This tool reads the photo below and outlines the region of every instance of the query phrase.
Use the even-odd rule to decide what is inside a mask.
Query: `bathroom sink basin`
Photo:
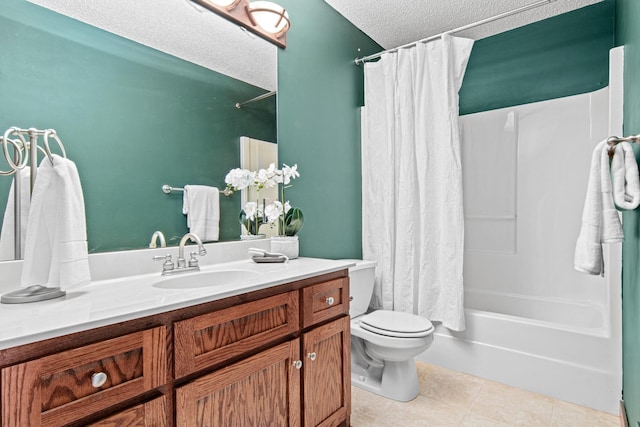
[[[256,277],[258,273],[246,270],[222,270],[218,271],[202,272],[181,274],[156,282],[153,286],[158,288],[171,289],[188,289],[210,287],[224,285],[244,283]]]

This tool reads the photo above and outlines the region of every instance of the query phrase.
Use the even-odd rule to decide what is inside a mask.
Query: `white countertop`
[[[353,261],[299,258],[284,264],[258,264],[248,259],[201,266],[201,271],[169,276],[160,276],[161,264],[154,265],[156,272],[93,281],[90,285],[68,290],[66,297],[45,301],[23,304],[0,304],[0,349],[8,348],[125,321],[199,304],[344,269],[353,265]],[[246,272],[247,277],[230,284],[216,284],[205,287],[182,289],[167,289],[153,285],[180,277],[230,270]],[[145,252],[145,258],[149,258],[150,252]]]

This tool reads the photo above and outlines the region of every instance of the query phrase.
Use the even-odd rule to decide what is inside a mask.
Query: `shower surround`
[[[461,118],[465,209],[465,255],[464,266],[466,331],[455,333],[438,326],[433,346],[417,359],[612,413],[617,413],[621,392],[621,244],[605,245],[605,277],[589,276],[573,270],[573,254],[580,225],[592,150],[598,142],[612,135],[621,135],[622,77],[622,49],[612,49],[610,86],[595,92],[470,115]]]

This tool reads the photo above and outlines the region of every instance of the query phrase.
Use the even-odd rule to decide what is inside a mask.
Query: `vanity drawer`
[[[344,314],[348,314],[349,310],[349,281],[348,277],[345,277],[321,283],[302,289],[302,305],[303,327],[305,328],[315,324]]]
[[[299,304],[297,291],[292,291],[260,300],[242,304],[174,323],[175,347],[175,378],[181,377],[250,351],[279,338],[295,333],[299,328]]]
[[[158,327],[44,357],[2,369],[1,373],[2,411],[2,426],[56,426],[66,424],[165,384],[167,380],[166,357],[166,327]]]

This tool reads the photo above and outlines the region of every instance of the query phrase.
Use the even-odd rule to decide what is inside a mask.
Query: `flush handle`
[[[333,305],[335,301],[333,297],[330,297],[326,298],[326,303],[330,306],[332,306]]]
[[[317,357],[317,354],[314,352],[310,353],[309,352],[307,356],[311,361],[315,361]]]
[[[106,376],[108,375],[103,372],[97,372],[99,373],[94,373],[91,377],[91,381],[92,385],[94,388],[98,388],[102,386],[106,383],[108,377]]]
[[[297,370],[301,369],[303,364],[301,360],[297,360],[293,362],[293,364],[294,368],[299,369]]]

